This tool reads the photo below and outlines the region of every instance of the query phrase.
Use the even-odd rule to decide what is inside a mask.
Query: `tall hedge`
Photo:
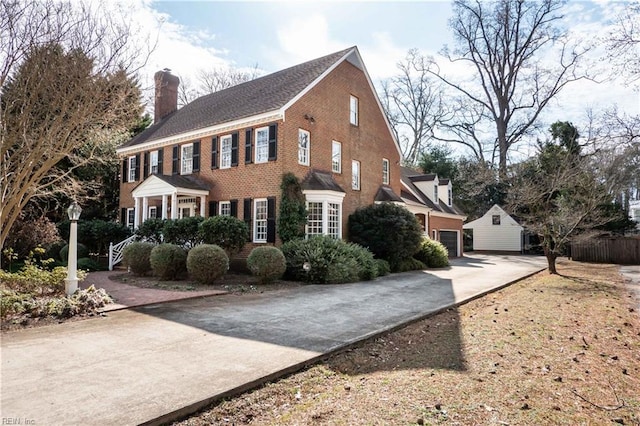
[[[377,258],[387,260],[393,271],[397,271],[402,261],[411,258],[420,248],[423,235],[420,225],[413,214],[403,207],[392,203],[380,203],[357,209],[348,219],[349,240],[369,249]]]
[[[229,216],[214,216],[206,219],[199,225],[198,234],[201,241],[206,244],[216,245],[224,249],[228,256],[231,257],[237,253],[242,249],[249,239],[249,230],[245,222],[235,217]]]

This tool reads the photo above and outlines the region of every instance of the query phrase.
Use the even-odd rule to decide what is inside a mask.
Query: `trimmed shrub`
[[[209,285],[226,273],[229,267],[229,258],[223,249],[217,245],[207,244],[200,244],[191,249],[187,255],[186,266],[191,278],[202,284]]]
[[[180,275],[186,271],[186,266],[187,252],[181,247],[174,244],[162,243],[164,244],[157,245],[151,250],[150,257],[150,263],[153,274],[163,280],[173,280],[178,279]]]
[[[45,250],[44,259],[55,259],[53,260],[59,262],[63,259],[60,258],[60,253],[63,247],[65,247],[67,243],[63,240],[59,240],[47,246]],[[68,259],[65,259],[65,263],[66,261]]]
[[[266,246],[264,247],[256,247],[252,250],[247,259],[247,266],[253,275],[259,278],[261,284],[265,284],[270,283],[282,277],[286,270],[286,260],[284,255],[281,250],[276,247],[270,246]]]
[[[160,218],[146,219],[138,228],[135,233],[136,239],[157,244],[159,244],[163,242],[162,232],[165,224],[165,220]]]
[[[184,248],[190,248],[203,242],[199,235],[199,225],[204,219],[198,215],[193,217],[187,217],[182,219],[170,220],[165,221],[162,232],[164,238],[163,243],[172,244],[178,245]]]
[[[245,222],[233,216],[216,216],[205,219],[199,226],[198,236],[206,244],[214,244],[224,249],[229,257],[232,257],[242,249],[249,239],[249,230]]]
[[[422,270],[427,269],[427,265],[420,261],[412,257],[413,258],[408,258],[401,260],[397,267],[397,272],[403,272],[417,270]]]
[[[423,238],[423,240],[419,251],[413,256],[417,259],[421,261],[431,268],[437,268],[449,266],[448,252],[445,246],[441,242],[433,240],[429,238]]]
[[[87,247],[82,243],[78,243],[77,248],[77,258],[84,258],[89,257],[89,251]],[[59,257],[64,264],[66,265],[68,261],[68,257],[69,245],[65,244],[61,250],[60,249]]]
[[[90,258],[80,258],[78,259],[77,260],[77,268],[82,270],[91,272],[92,271],[97,271],[104,270],[104,268],[96,261]]]
[[[392,203],[380,203],[357,209],[348,219],[349,237],[351,241],[369,249],[375,257],[389,261],[392,271],[398,271],[401,260],[410,259],[418,250],[423,237],[421,228],[414,215],[405,208]]]
[[[135,275],[142,276],[146,275],[151,269],[150,257],[152,249],[156,246],[154,244],[147,242],[133,242],[124,248],[123,253],[123,264],[129,268]]]
[[[374,259],[376,263],[378,276],[385,276],[389,274],[390,272],[390,266],[388,262],[386,260],[382,259]]]
[[[377,276],[377,268],[372,255],[368,250],[356,244],[349,243],[326,236],[315,236],[306,240],[294,240],[284,244],[281,249],[287,261],[287,267],[286,276],[290,279],[313,283],[346,283],[372,279]],[[308,272],[302,268],[306,263],[309,267]]]

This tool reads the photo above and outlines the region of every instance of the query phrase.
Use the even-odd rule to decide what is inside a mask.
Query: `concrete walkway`
[[[112,312],[105,317],[3,334],[1,358],[1,417],[22,419],[22,424],[51,425],[159,424],[193,412],[212,401],[236,393],[300,368],[334,351],[501,287],[546,267],[544,257],[474,255],[454,261],[452,268],[399,274],[369,282],[330,286],[313,285],[261,294],[229,295],[180,301]]]

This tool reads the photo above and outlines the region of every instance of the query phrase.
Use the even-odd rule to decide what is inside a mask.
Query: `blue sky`
[[[159,34],[157,46],[143,71],[141,82],[149,90],[152,85],[152,75],[157,70],[167,68],[179,76],[194,81],[198,70],[226,66],[249,68],[256,66],[266,74],[289,66],[355,45],[359,48],[370,75],[375,83],[396,73],[396,65],[411,48],[418,48],[423,54],[436,55],[445,44],[453,42],[448,25],[452,5],[447,1],[404,1],[394,2],[372,1],[290,1],[286,2],[196,1],[170,1],[128,0],[135,20],[153,33]],[[551,107],[550,116],[579,123],[586,121],[586,109],[598,110],[616,104],[622,109],[632,114],[640,114],[640,92],[624,86],[619,82],[604,83],[580,82],[567,88]],[[625,7],[625,3],[602,0],[579,1],[569,0],[566,9],[566,21],[574,34],[587,40],[593,40],[605,35],[617,13]],[[158,33],[157,24],[162,22]]]

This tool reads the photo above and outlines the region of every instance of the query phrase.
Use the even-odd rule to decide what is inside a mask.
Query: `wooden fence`
[[[594,239],[578,243],[572,243],[571,248],[571,256],[573,260],[578,261],[601,263],[626,264],[640,265],[640,238],[616,237],[618,238],[602,238]]]

